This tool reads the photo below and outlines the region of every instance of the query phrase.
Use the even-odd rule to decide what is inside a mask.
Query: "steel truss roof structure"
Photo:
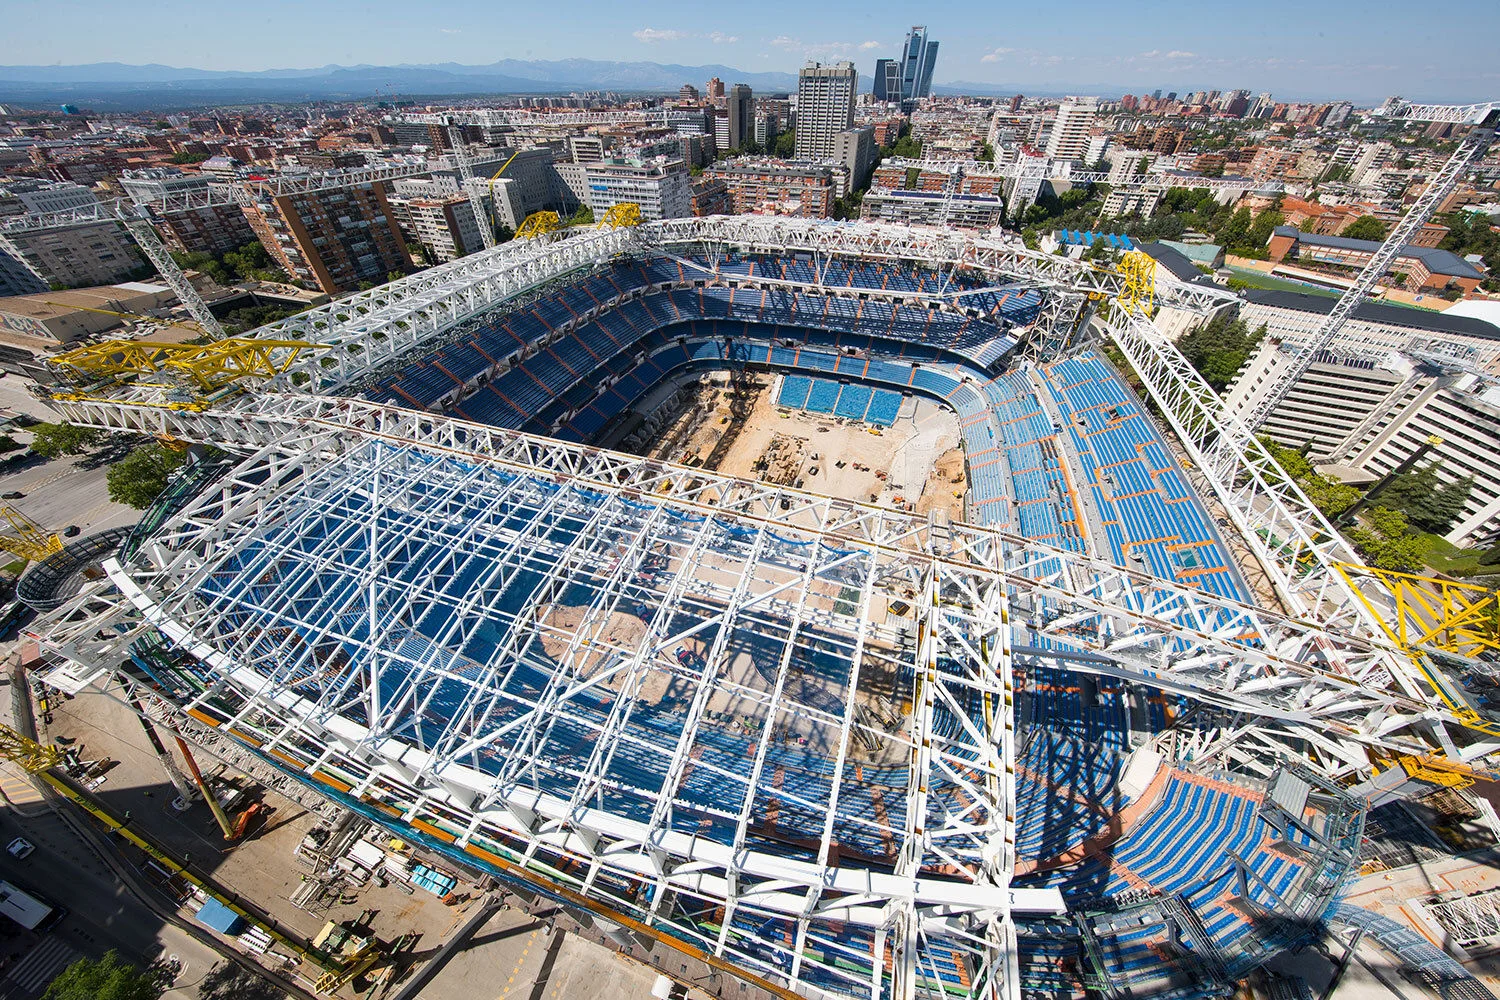
[[[1318,623],[1308,646],[1286,657],[1289,666],[1273,689],[1298,688],[1309,670],[1329,686],[1290,710],[1293,715],[1310,704],[1346,720],[1342,726],[1298,734],[1314,751],[1324,772],[1340,776],[1369,772],[1368,744],[1461,754],[1442,727],[1459,717],[1424,703],[1429,690],[1385,638],[1333,564],[1351,561],[1346,546],[1296,486],[1285,481],[1264,449],[1243,433],[1226,433],[1207,386],[1164,336],[1141,317],[1118,310],[1106,327],[1164,411],[1294,614]],[[511,243],[258,330],[260,336],[312,341],[326,348],[281,376],[279,388],[328,392],[350,386],[396,358],[408,356],[445,331],[509,298],[625,252],[667,252],[678,247],[710,257],[732,249],[911,261],[937,268],[965,267],[992,276],[1031,281],[1061,292],[1115,298],[1124,286],[1121,275],[1077,261],[1027,251],[1017,245],[938,230],[742,216],[652,223],[626,230],[589,230],[560,240]],[[75,422],[171,434],[182,439],[258,445],[264,436],[251,426],[277,407],[297,406],[292,393],[265,393],[228,410],[191,414],[84,400],[57,402]],[[1285,732],[1258,720],[1287,717],[1288,707],[1237,668],[1224,679],[1235,698],[1215,701],[1199,684],[1189,685],[1208,701],[1248,715],[1255,738],[1226,740],[1220,749],[1226,757],[1266,775],[1287,748]],[[1223,301],[1223,291],[1163,281],[1159,297],[1189,307],[1210,308]],[[1352,702],[1344,696],[1352,685],[1362,690]]]
[[[491,867],[526,865],[643,924],[656,925],[787,990],[857,990],[906,998],[937,991],[933,948],[965,954],[977,995],[1016,996],[1013,912],[1055,910],[1059,897],[1009,889],[1015,862],[1013,665],[1034,663],[1105,675],[1193,697],[1224,720],[1203,758],[1269,775],[1288,754],[1308,758],[1323,775],[1362,777],[1379,757],[1461,752],[1448,730],[1466,721],[1439,703],[1331,566],[1347,554],[1307,499],[1242,431],[1222,421],[1210,390],[1150,320],[1111,304],[1096,322],[1127,356],[1292,612],[1282,615],[1017,536],[332,394],[426,348],[478,315],[626,254],[719,258],[733,251],[887,260],[1031,283],[1070,303],[1122,299],[1122,275],[1006,242],[938,230],[741,216],[651,223],[506,244],[260,329],[257,337],[320,345],[257,391],[189,409],[160,405],[169,387],[122,383],[112,396],[57,397],[52,404],[73,423],[214,444],[251,457],[150,531],[94,586],[39,627],[44,648],[85,670],[119,662],[143,636],[162,634],[201,666],[160,666],[177,702],[298,775],[328,784],[351,806],[432,831]],[[1157,298],[1204,312],[1226,299],[1222,290],[1161,280]],[[817,778],[784,782],[804,746],[823,752]],[[914,612],[894,626],[882,610],[897,594]],[[886,774],[887,797],[874,800],[865,770]],[[822,937],[828,920],[856,929],[838,942]]]
[[[1240,194],[1252,190],[1281,191],[1284,187],[1281,181],[1243,178],[1217,178],[1151,173],[1126,178],[1114,177],[1108,172],[1090,171],[1077,168],[1073,161],[1036,157],[1024,157],[1013,162],[1000,165],[991,162],[968,159],[949,159],[892,157],[881,161],[882,167],[913,168],[947,173],[960,172],[966,175],[1015,179],[1067,180],[1076,183],[1108,183],[1114,186],[1206,189],[1216,193]]]

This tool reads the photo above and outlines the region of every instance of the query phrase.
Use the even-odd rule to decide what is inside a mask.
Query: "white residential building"
[[[1046,146],[1046,153],[1049,157],[1068,160],[1084,160],[1088,154],[1093,125],[1098,114],[1098,97],[1069,97],[1063,101],[1053,122]]]

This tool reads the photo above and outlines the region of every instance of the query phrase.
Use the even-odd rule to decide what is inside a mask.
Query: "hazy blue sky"
[[[749,2],[574,0],[565,3],[348,0],[263,0],[237,4],[161,0],[123,7],[111,0],[0,0],[0,21],[14,29],[0,49],[0,65],[112,61],[245,70],[337,64],[486,63],[504,58],[644,60],[692,65],[720,63],[751,71],[793,70],[807,58],[851,58],[866,75],[879,55],[894,54],[909,23],[923,19],[942,46],[935,82],[982,81],[1044,90],[1114,84],[1128,89],[1245,88],[1295,96],[1341,96],[1372,101],[1394,92],[1417,99],[1472,100],[1500,98],[1500,1],[1451,0],[1415,7],[1407,0],[1271,0],[1261,3],[1100,3],[927,2],[776,0]]]

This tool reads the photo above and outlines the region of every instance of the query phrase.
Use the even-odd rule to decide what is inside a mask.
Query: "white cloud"
[[[1015,49],[1002,47],[995,49],[981,57],[981,62],[988,63],[999,62],[1003,56],[1013,53]]]
[[[709,33],[708,37],[710,41],[716,44],[728,44],[737,43],[740,39],[736,36],[728,35],[721,32],[715,31]]]
[[[808,43],[800,39],[784,35],[779,35],[769,41],[771,45],[790,52],[795,52],[807,59],[816,59],[836,57],[848,57],[856,51],[881,47],[879,42],[868,42],[857,44],[845,41]]]
[[[1166,58],[1172,59],[1189,58],[1195,58],[1196,54],[1189,51],[1173,50],[1166,53]]]
[[[1161,55],[1160,50],[1153,50],[1139,54],[1138,58],[1143,59],[1154,59]]]
[[[459,34],[463,32],[463,29],[449,28],[439,28],[440,33],[447,34]]]
[[[668,42],[681,40],[689,36],[685,32],[674,30],[662,30],[650,28],[635,30],[632,34],[638,41],[649,44],[659,42]]]

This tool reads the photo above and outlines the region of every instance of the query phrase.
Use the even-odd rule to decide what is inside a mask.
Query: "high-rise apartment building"
[[[748,140],[752,139],[754,134],[754,100],[751,86],[743,84],[736,84],[729,88],[727,99],[728,137],[729,148],[742,149]]]
[[[872,91],[874,98],[877,102],[893,103],[901,101],[901,77],[900,60],[881,58],[876,61]]]
[[[710,100],[722,100],[725,96],[725,87],[723,82],[719,78],[715,77],[709,80],[706,86],[706,97]]]
[[[846,61],[831,65],[810,63],[800,70],[795,135],[795,154],[798,159],[819,160],[835,158],[838,152],[838,134],[853,128],[855,99],[857,88],[857,72],[852,63]]]
[[[930,96],[932,76],[938,52],[938,42],[928,40],[926,26],[913,26],[906,37],[903,47],[901,61],[901,99],[913,100]]]
[[[407,245],[419,245],[430,264],[443,263],[483,249],[482,238],[467,195],[454,194],[437,198],[404,198],[394,195],[388,199],[396,220],[407,240]]]
[[[755,142],[763,148],[769,150],[780,135],[780,120],[778,114],[773,111],[765,111],[755,115]]]
[[[250,185],[254,197],[244,210],[253,231],[278,263],[295,279],[314,284],[330,295],[358,289],[361,283],[382,284],[391,271],[406,271],[412,266],[381,182],[367,182],[312,192],[276,193],[273,182]]]
[[[30,214],[49,214],[96,207],[100,202],[89,188],[73,182],[28,178],[20,178],[6,181],[0,188],[0,201],[12,203],[16,212]],[[0,214],[8,214],[7,210],[0,206]]]
[[[720,163],[704,173],[704,177],[724,182],[732,211],[739,214],[771,214],[810,218],[826,218],[831,215],[836,195],[832,165],[760,158],[739,158]]]
[[[1098,113],[1098,99],[1094,97],[1067,97],[1060,106],[1046,146],[1046,153],[1049,157],[1068,160],[1084,160],[1088,153],[1091,132]]]
[[[219,254],[237,249],[257,239],[238,204],[215,204],[209,206],[157,212],[154,220],[158,231],[169,248],[186,253],[199,252]],[[211,178],[202,174],[186,174],[173,168],[155,167],[126,172],[119,180],[129,196],[139,203],[182,204],[195,195],[207,203]]]
[[[132,241],[119,224],[112,222],[85,222],[76,225],[29,230],[13,230],[0,235],[0,295],[25,294],[46,291],[49,287],[66,288],[110,284],[129,278],[146,267]]]
[[[852,188],[862,188],[874,164],[876,154],[875,131],[873,126],[866,125],[839,133],[836,137],[836,158],[844,164],[849,173],[849,183]]]

